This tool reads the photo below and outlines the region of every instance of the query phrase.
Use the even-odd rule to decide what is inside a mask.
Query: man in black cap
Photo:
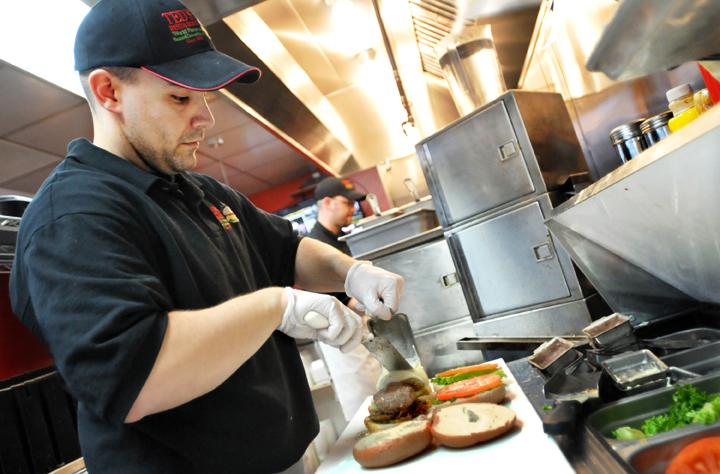
[[[338,240],[338,237],[342,236],[342,228],[350,224],[355,210],[355,203],[365,199],[365,195],[355,190],[354,186],[348,181],[333,177],[326,177],[317,184],[314,195],[318,209],[318,219],[309,236],[334,247],[350,256],[349,248],[346,243]]]
[[[318,431],[318,422],[294,338],[317,339],[348,352],[360,343],[360,318],[331,296],[315,293],[344,290],[378,316],[388,318],[397,305],[403,278],[349,257],[322,243],[296,237],[289,222],[256,209],[244,196],[206,176],[191,173],[200,141],[214,122],[204,94],[235,81],[255,82],[260,70],[217,52],[195,16],[176,0],[102,0],[89,11],[76,34],[75,59],[93,116],[94,142],[78,139],[69,144],[68,154],[41,187],[23,217],[11,279],[11,298],[15,314],[49,345],[58,371],[78,403],[78,428],[82,452],[90,473],[227,473],[302,472],[301,456]]]

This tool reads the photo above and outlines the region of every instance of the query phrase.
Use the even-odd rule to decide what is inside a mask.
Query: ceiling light
[[[42,78],[80,96],[84,96],[74,65],[73,48],[77,28],[90,8],[79,0],[37,0],[33,1],[21,1],[5,2],[3,16],[15,19],[3,23],[3,35],[7,40],[0,42],[0,59]]]
[[[217,148],[223,145],[224,141],[223,137],[219,136],[213,136],[208,138],[206,142],[209,147],[213,148]]]

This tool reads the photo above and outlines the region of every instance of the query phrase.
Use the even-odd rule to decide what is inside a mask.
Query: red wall
[[[372,167],[351,174],[345,177],[354,184],[357,190],[363,193],[373,193],[377,195],[379,207],[383,212],[391,207],[391,202],[384,189],[377,167]],[[364,201],[360,205],[365,216],[372,216],[372,211],[368,203]]]
[[[18,321],[12,313],[9,296],[9,274],[0,273],[0,381],[35,370],[53,365],[53,361],[46,347]]]
[[[256,206],[268,212],[275,212],[296,204],[302,200],[302,196],[292,196],[292,194],[297,192],[302,188],[305,181],[312,176],[310,174],[297,178],[272,188],[247,196]]]

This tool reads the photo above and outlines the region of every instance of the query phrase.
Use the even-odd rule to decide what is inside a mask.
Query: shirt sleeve
[[[25,248],[22,262],[30,297],[31,310],[37,321],[39,330],[49,346],[58,369],[73,396],[98,418],[117,423],[122,423],[150,373],[164,337],[171,300],[158,275],[159,270],[153,267],[153,245],[143,229],[128,228],[128,223],[109,216],[82,214],[74,214],[61,217],[35,232]]]

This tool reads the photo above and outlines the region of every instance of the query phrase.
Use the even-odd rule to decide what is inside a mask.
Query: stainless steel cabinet
[[[473,120],[468,120],[458,123],[451,134],[440,135],[429,141],[423,146],[428,165],[432,170],[435,187],[433,195],[442,202],[441,220],[444,226],[464,220],[474,215],[494,208],[535,192],[535,188],[504,102],[498,102],[483,111],[482,115]],[[467,163],[470,158],[473,163]]]
[[[467,315],[469,312],[461,286],[458,281],[455,267],[446,241],[443,239],[434,241],[373,260],[374,265],[401,275],[405,278],[405,289],[398,311],[408,315],[410,324],[414,332]]]
[[[463,283],[473,294],[473,298],[479,306],[477,313],[483,315],[491,315],[571,297],[571,293],[558,257],[558,251],[544,223],[544,215],[538,200],[534,200],[515,209],[490,218],[470,223],[448,234],[448,240],[461,265],[468,270],[465,275],[471,280]]]
[[[570,176],[587,172],[587,167],[564,102],[559,94],[521,91],[510,91],[421,141],[416,148],[465,296],[477,335],[501,333],[505,336],[527,336],[559,330],[558,334],[573,334],[589,322],[591,288],[582,287],[569,256],[553,239],[544,224],[552,209],[561,200]]]
[[[419,143],[416,148],[442,227],[447,228],[484,213],[555,190],[562,185],[569,175],[588,171],[562,96],[553,93],[509,91],[495,100],[453,123]]]

